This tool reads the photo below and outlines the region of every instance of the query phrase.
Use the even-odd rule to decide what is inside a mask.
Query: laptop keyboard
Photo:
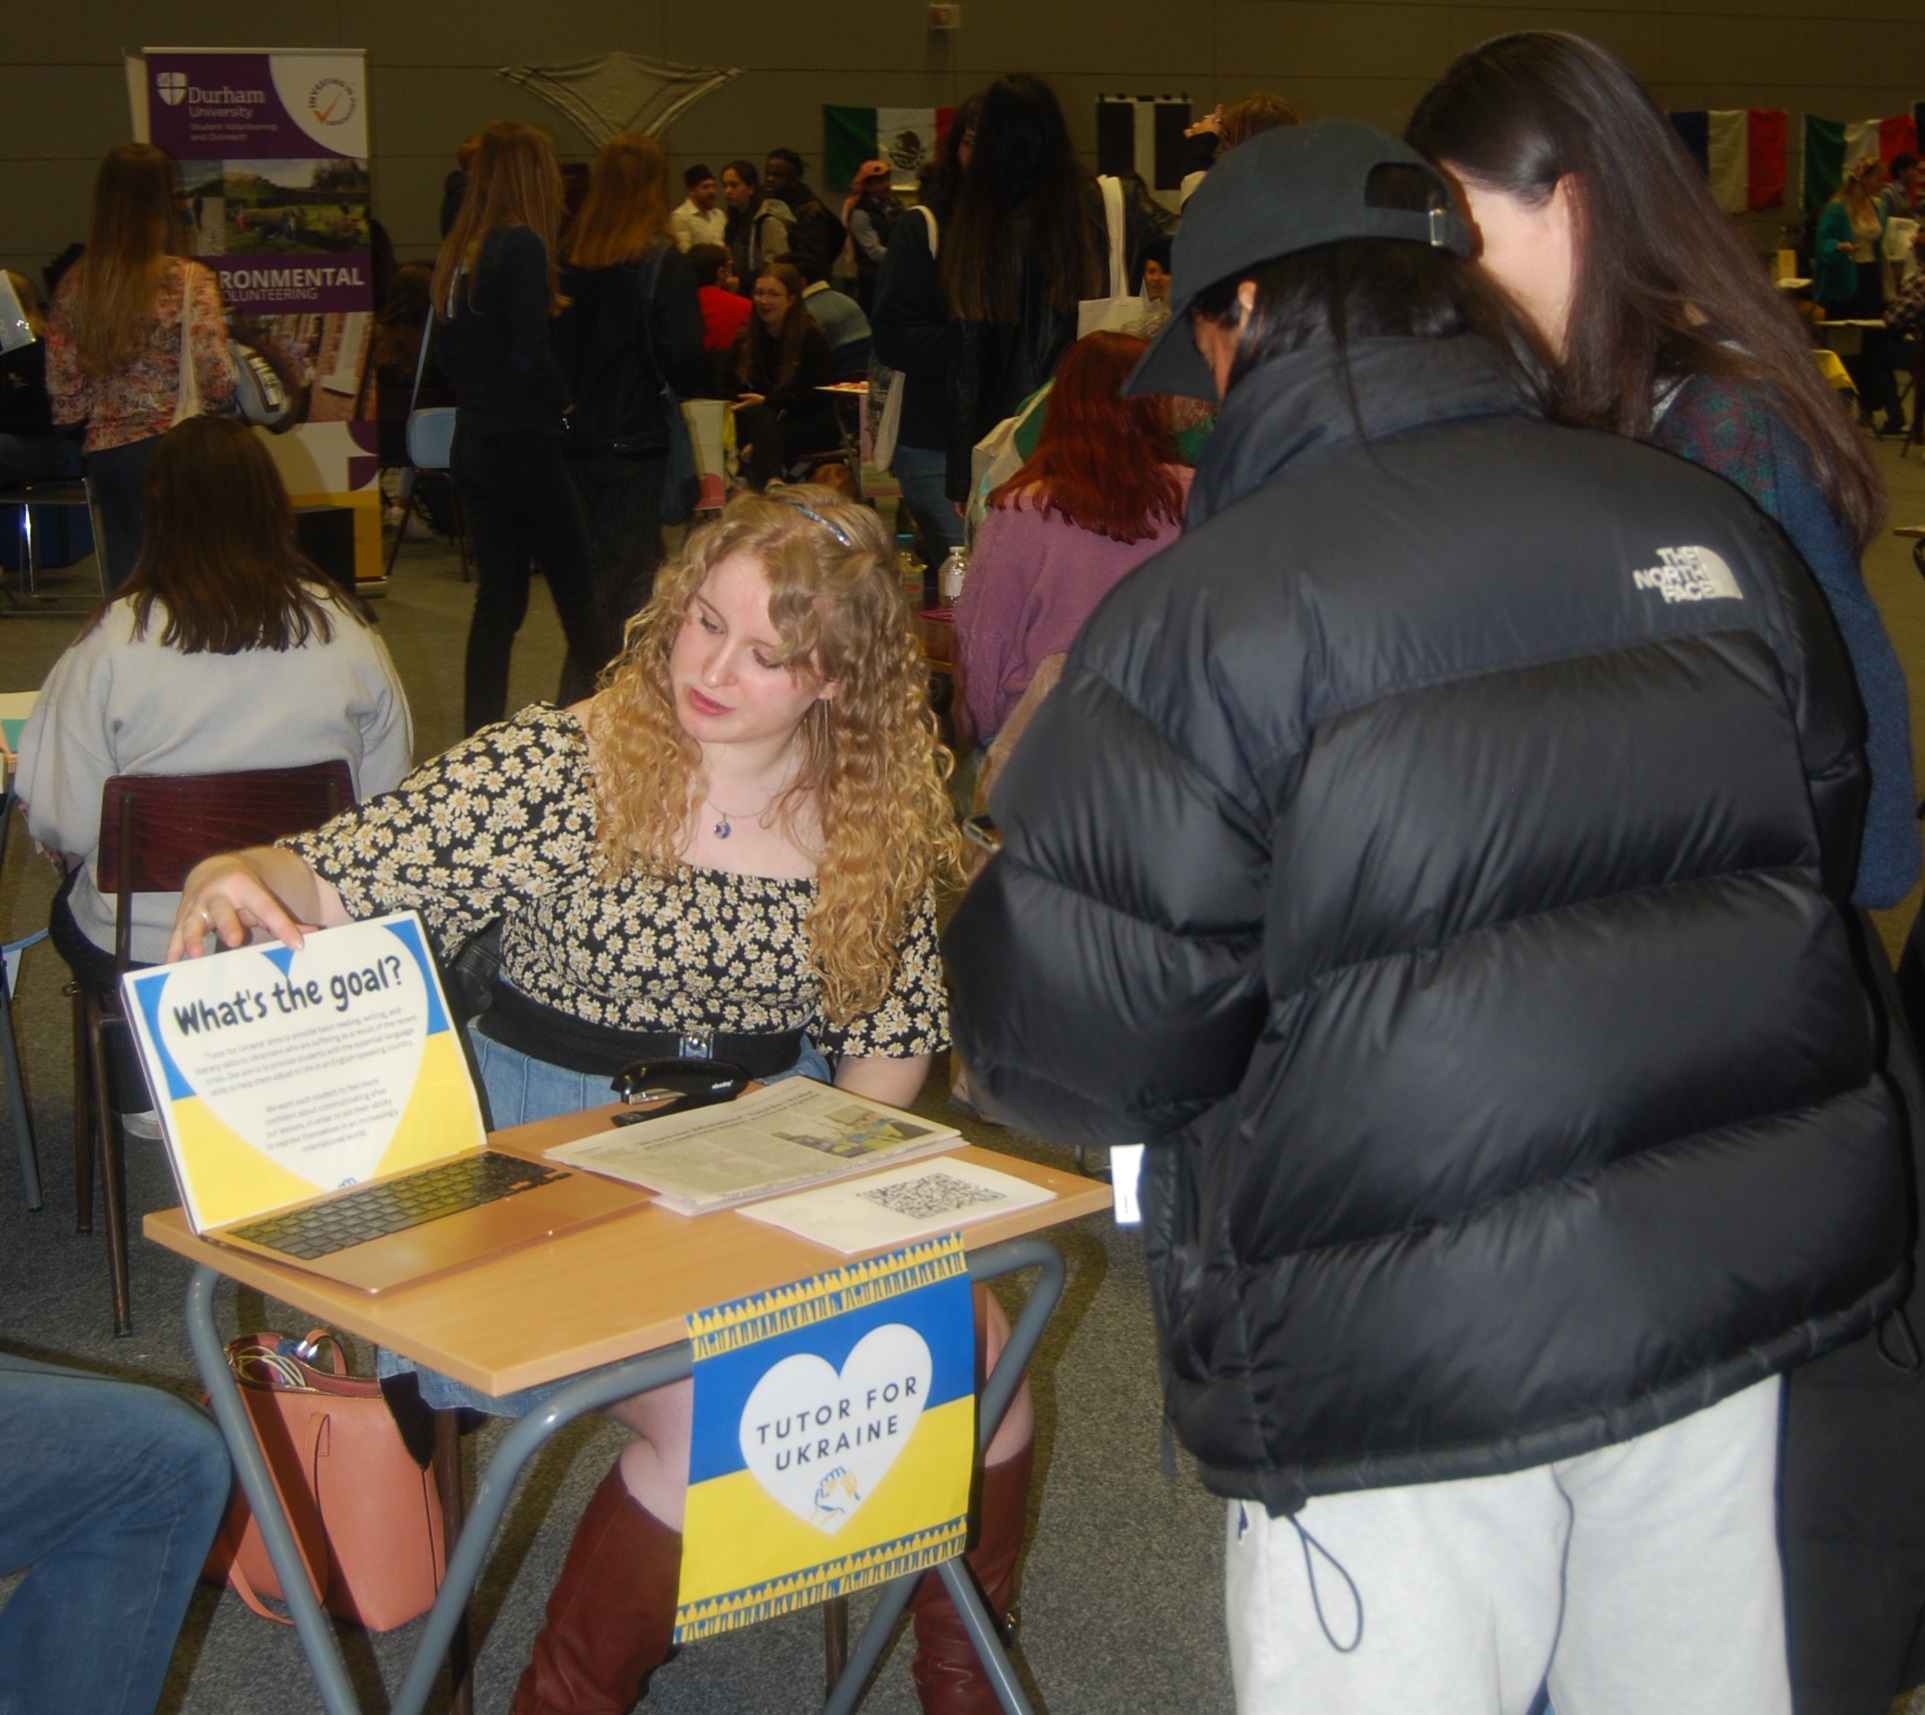
[[[563,1178],[565,1170],[521,1160],[503,1153],[488,1151],[466,1156],[389,1181],[370,1184],[331,1199],[228,1230],[231,1235],[309,1261]]]

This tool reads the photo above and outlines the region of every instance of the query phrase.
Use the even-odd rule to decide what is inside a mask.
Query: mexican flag
[[[1898,153],[1917,153],[1919,139],[1918,114],[1925,104],[1909,113],[1893,117],[1847,122],[1834,121],[1807,114],[1804,125],[1804,206],[1808,211],[1821,207],[1839,187],[1845,168],[1867,155],[1877,155],[1888,163]]]
[[[824,181],[831,186],[848,187],[862,163],[876,157],[890,162],[894,183],[900,187],[913,187],[919,165],[936,156],[954,113],[954,107],[865,107],[826,105],[822,108],[824,139]]]
[[[1720,207],[1733,215],[1783,206],[1786,184],[1787,114],[1782,110],[1747,110],[1684,110],[1671,112],[1669,118],[1682,143],[1706,173]]]

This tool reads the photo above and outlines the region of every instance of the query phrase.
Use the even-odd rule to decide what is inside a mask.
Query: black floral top
[[[445,957],[499,918],[503,975],[516,989],[550,1007],[596,1024],[631,1030],[781,1032],[801,1028],[825,1054],[911,1058],[947,1046],[947,1009],[936,940],[933,894],[914,918],[882,1006],[836,1029],[822,1017],[806,922],[817,893],[813,879],[766,878],[682,865],[666,876],[634,870],[611,880],[596,853],[596,817],[585,732],[571,714],[538,704],[484,730],[415,770],[397,790],[349,810],[320,829],[285,842],[338,890],[350,915],[359,918],[405,908],[419,910]]]

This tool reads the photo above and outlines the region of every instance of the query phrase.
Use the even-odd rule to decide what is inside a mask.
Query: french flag
[[[1668,117],[1686,149],[1705,172],[1718,205],[1733,215],[1783,206],[1786,191],[1788,115],[1783,109],[1743,109],[1739,110],[1687,110],[1671,112]]]

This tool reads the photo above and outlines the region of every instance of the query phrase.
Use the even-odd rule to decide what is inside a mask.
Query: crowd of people
[[[1524,31],[1467,52],[1420,99],[1402,137],[1257,94],[1200,121],[1179,211],[1088,171],[1048,82],[1014,73],[964,100],[911,195],[879,159],[826,199],[794,150],[687,169],[679,206],[655,138],[613,136],[572,196],[548,136],[501,120],[464,145],[434,265],[396,272],[384,387],[431,361],[456,410],[450,472],[477,566],[461,744],[415,768],[406,698],[364,611],[301,556],[286,493],[258,437],[218,410],[234,385],[212,278],[183,255],[168,157],[126,144],[102,164],[89,243],[46,317],[50,421],[84,424],[112,593],[50,676],[20,749],[28,829],[63,865],[54,938],[81,983],[111,984],[111,917],[89,877],[105,776],[349,759],[358,803],[282,846],[212,856],[136,922],[137,960],[181,959],[411,908],[448,961],[494,937],[473,1057],[497,1127],[600,1105],[612,1073],[701,1035],[764,1081],[801,1075],[905,1107],[953,1040],[982,1113],[1062,1144],[1148,1144],[1140,1193],[1169,1423],[1226,1507],[1226,1594],[1239,1708],[1875,1713],[1902,1687],[1925,1600],[1918,1361],[1890,1362],[1915,1303],[1921,1078],[1890,971],[1862,913],[1904,899],[1921,869],[1906,679],[1858,565],[1884,511],[1879,459],[1812,359],[1807,332],[1631,72],[1580,37]],[[581,1519],[514,1700],[515,1715],[622,1715],[671,1650],[692,1429],[686,1382],[608,1408],[630,1436]],[[946,742],[891,530],[839,475],[851,454],[829,387],[885,368],[900,396],[891,466],[924,551],[972,546],[955,616],[954,751],[1000,743],[992,858],[938,939],[938,909],[964,882]],[[1925,279],[1890,280],[1884,229],[1914,211],[1915,160],[1854,165],[1815,229],[1814,299],[1918,337]],[[1033,1473],[1034,1413],[1024,1391],[985,1451],[968,1563],[998,1621],[1009,1614]],[[932,1575],[912,1602],[921,1707],[961,1715],[1001,1707],[959,1616]],[[730,404],[741,489],[678,544],[680,399]],[[510,710],[507,669],[539,569],[568,644],[557,702]],[[184,1595],[160,1576],[144,1658],[97,1708],[149,1709]],[[434,1407],[521,1415],[553,1388],[499,1399],[382,1351]],[[0,1444],[69,1376],[0,1359]],[[1854,372],[1862,406],[1889,415],[1898,345],[1869,343]],[[60,1554],[9,1522],[40,1490],[21,1488],[0,1519],[44,1594]],[[35,1671],[13,1597],[0,1621],[0,1695]],[[219,1461],[173,1514],[212,1534]],[[977,1289],[978,1360],[992,1364],[1009,1327]]]

